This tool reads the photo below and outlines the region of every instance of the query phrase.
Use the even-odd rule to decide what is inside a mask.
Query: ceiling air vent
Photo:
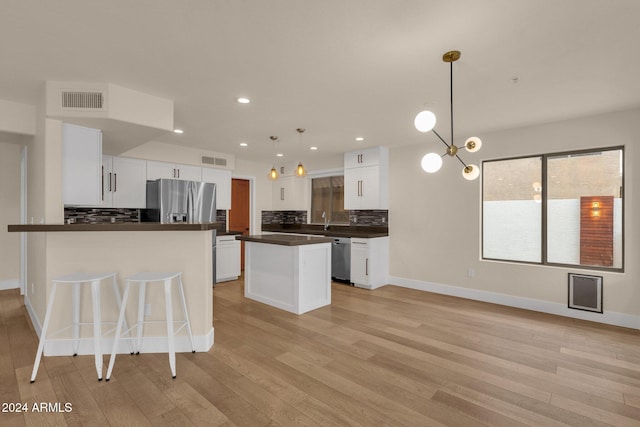
[[[227,159],[225,158],[219,158],[207,156],[202,156],[202,163],[205,164],[213,165],[218,166],[227,166]]]
[[[103,92],[87,91],[61,91],[61,107],[64,109],[72,109],[76,110],[80,109],[85,110],[102,110],[103,106],[104,96]]]

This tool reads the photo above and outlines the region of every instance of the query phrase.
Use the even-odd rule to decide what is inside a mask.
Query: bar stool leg
[[[146,296],[146,282],[140,282],[139,287],[138,310],[136,338],[137,338],[136,342],[137,350],[136,354],[139,355],[141,350],[143,337],[144,323],[145,300]]]
[[[176,377],[175,349],[174,336],[173,311],[172,305],[171,294],[171,287],[172,279],[164,279],[164,285],[165,297],[167,329],[168,342],[169,362],[172,376],[175,380]]]
[[[178,282],[182,306],[184,317],[186,322],[186,326],[191,345],[192,349],[192,353],[195,353],[195,349],[192,332],[186,304],[186,301],[182,284],[181,274],[180,276],[178,276],[179,284]]]
[[[51,289],[51,292],[47,306],[43,327],[42,329],[39,343],[30,381],[32,384],[35,380],[41,359],[43,352],[44,345],[46,340],[46,336],[49,325],[52,312],[52,308],[55,296],[57,283],[53,282]]]
[[[122,300],[120,294],[119,289],[116,282],[116,275],[112,276],[112,285],[114,292],[115,298],[119,308],[122,306]],[[133,345],[133,343],[129,339],[130,354],[134,354]],[[126,320],[126,316],[125,315],[124,322],[124,326],[125,330],[129,330],[128,325]]]
[[[98,377],[98,381],[102,381],[102,369],[103,359],[101,341],[101,316],[100,293],[100,280],[91,281],[93,307],[94,333],[94,342],[95,364]]]
[[[80,283],[74,283],[73,286],[73,326],[74,339],[73,348],[74,352],[73,355],[74,357],[78,355],[79,346],[80,314]]]
[[[131,283],[127,282],[121,303],[117,326],[116,328],[113,346],[112,351],[110,358],[107,372],[106,377],[106,381],[109,381],[111,376],[114,365],[119,341],[125,317],[126,305],[128,298],[130,288],[130,284]]]

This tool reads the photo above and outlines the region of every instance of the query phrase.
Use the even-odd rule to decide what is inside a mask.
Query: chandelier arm
[[[455,156],[462,164],[466,169],[467,165],[456,153],[456,156]]]
[[[448,149],[450,146],[437,132],[435,129],[432,129],[432,131],[447,147]]]

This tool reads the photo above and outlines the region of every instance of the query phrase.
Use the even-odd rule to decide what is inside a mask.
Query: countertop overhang
[[[187,223],[162,223],[144,222],[142,223],[125,223],[73,224],[24,224],[8,225],[8,232],[83,232],[106,231],[199,231],[216,230],[220,227],[220,223],[193,224]]]
[[[262,231],[281,233],[295,233],[333,237],[366,238],[388,237],[388,227],[360,226],[338,226],[332,225],[325,231],[322,225],[308,224],[283,225],[271,224],[262,224]]]
[[[315,244],[326,243],[330,243],[334,241],[334,239],[330,237],[303,236],[284,234],[270,234],[268,235],[260,235],[236,236],[236,239],[247,242],[261,243],[278,245],[289,246],[295,246]]]

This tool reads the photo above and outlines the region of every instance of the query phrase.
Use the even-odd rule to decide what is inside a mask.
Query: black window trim
[[[484,180],[481,186],[481,217],[480,236],[481,260],[486,261],[491,261],[544,266],[608,272],[624,273],[625,262],[625,192],[626,164],[625,146],[616,146],[577,150],[540,154],[534,154],[510,157],[485,160],[482,161],[483,181],[484,179],[484,164],[499,161],[524,159],[541,158],[541,184],[542,182],[541,201],[541,261],[539,262],[512,260],[497,258],[489,258],[484,256]],[[547,257],[547,162],[549,158],[573,155],[579,155],[605,151],[613,151],[620,150],[622,154],[622,162],[623,166],[621,198],[622,202],[622,230],[621,234],[622,238],[621,268],[614,267],[592,266],[576,264],[566,264],[562,263],[548,262]]]

